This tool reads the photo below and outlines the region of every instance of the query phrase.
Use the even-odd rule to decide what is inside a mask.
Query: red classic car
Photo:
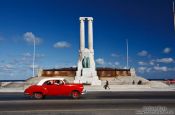
[[[42,99],[46,96],[72,96],[72,98],[77,99],[83,94],[84,94],[83,88],[84,89],[83,85],[81,84],[68,83],[68,81],[63,78],[45,78],[41,80],[37,83],[37,84],[29,86],[29,87],[25,89],[24,94],[27,95],[28,95],[35,98],[36,99]]]
[[[174,84],[175,84],[175,79],[170,79],[172,80],[165,80],[165,83],[169,85]]]

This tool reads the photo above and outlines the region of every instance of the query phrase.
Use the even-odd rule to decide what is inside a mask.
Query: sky
[[[36,44],[36,48],[35,75],[37,72],[38,68],[47,69],[70,67],[77,67],[80,34],[79,32],[80,26],[79,17],[88,16],[93,17],[94,43],[94,50],[95,54],[94,56],[97,67],[126,68],[126,39],[128,40],[129,52],[129,68],[135,68],[137,75],[145,78],[154,79],[175,79],[175,33],[173,25],[173,11],[172,4],[173,0],[0,0],[0,76],[0,80],[24,80],[32,76],[33,41],[35,38]],[[86,47],[87,45],[87,30],[86,31]],[[87,23],[84,27],[87,29]]]

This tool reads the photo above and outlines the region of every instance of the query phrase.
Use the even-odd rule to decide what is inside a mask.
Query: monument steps
[[[2,87],[10,88],[23,87],[24,87],[25,82],[10,82],[10,83]]]
[[[112,85],[132,85],[133,84],[133,80],[135,85],[136,84],[141,80],[143,85],[144,84],[148,84],[149,81],[141,77],[137,76],[119,76],[117,77],[116,77],[112,79],[109,80],[109,84]],[[103,80],[102,83],[102,85],[104,85],[106,81]]]

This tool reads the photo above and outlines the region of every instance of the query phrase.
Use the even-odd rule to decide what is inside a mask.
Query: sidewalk
[[[175,91],[175,87],[161,88],[154,88],[144,85],[113,85],[109,86],[110,88],[111,89],[106,89],[106,90],[102,87],[104,86],[84,86],[85,88],[85,90],[90,91],[105,91],[112,92],[110,91],[114,92],[121,91],[119,92],[123,91],[127,92],[128,91]]]
[[[106,92],[114,92],[121,91],[119,92],[124,91],[124,92],[131,91],[142,91],[140,92],[145,91],[175,91],[175,86],[173,86],[165,88],[152,88],[146,85],[110,85],[110,87],[109,85],[110,89],[106,89],[106,90],[102,87],[104,86],[95,86],[85,85],[84,88],[87,92],[103,91]],[[24,88],[23,87],[13,88],[5,88],[1,87],[0,89],[0,93],[5,92],[24,92]]]
[[[0,89],[0,93],[4,93],[2,92],[6,93],[10,93],[12,92],[16,93],[20,92],[24,92],[24,88],[23,87],[13,88],[5,88],[1,87]]]

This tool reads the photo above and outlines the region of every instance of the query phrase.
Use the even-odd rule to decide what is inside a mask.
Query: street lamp
[[[35,38],[33,38],[34,45],[33,46],[33,78],[35,75]]]
[[[126,68],[128,69],[129,64],[128,63],[128,39],[126,39],[126,51],[127,49],[126,56]]]
[[[174,7],[174,0],[173,2],[173,12],[174,24],[174,31],[175,29],[175,7],[174,9],[175,5]]]

